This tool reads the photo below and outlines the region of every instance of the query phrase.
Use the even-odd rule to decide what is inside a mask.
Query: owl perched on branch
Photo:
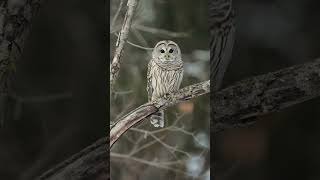
[[[183,77],[183,62],[181,56],[181,52],[179,46],[175,42],[168,40],[164,40],[157,43],[152,53],[152,58],[148,64],[147,83],[148,100],[151,101],[161,97],[168,93],[178,91]],[[150,119],[151,124],[155,127],[164,127],[164,111],[159,111],[151,116]]]

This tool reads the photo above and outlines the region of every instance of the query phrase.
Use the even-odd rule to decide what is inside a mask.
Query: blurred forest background
[[[320,179],[320,112],[320,99],[318,98],[289,108],[277,113],[270,114],[260,118],[252,127],[227,130],[212,137],[215,142],[215,147],[212,147],[215,161],[215,180],[234,180],[305,179],[311,180]],[[318,22],[320,18],[319,1],[315,0],[244,0],[238,1],[234,0],[234,6],[236,13],[236,40],[233,53],[233,58],[225,77],[225,87],[237,81],[297,64],[308,62],[320,57],[320,26]]]
[[[45,1],[38,14],[33,21],[33,27],[27,39],[23,54],[17,65],[17,72],[14,82],[14,93],[20,98],[11,100],[9,115],[0,128],[0,179],[9,180],[19,179],[24,180],[33,179],[40,174],[91,144],[98,139],[105,136],[107,132],[106,120],[108,116],[105,109],[108,103],[106,77],[107,68],[106,59],[108,50],[106,42],[107,36],[106,6],[104,1],[91,2],[75,0],[55,0],[53,1]]]
[[[207,1],[179,0],[172,1],[166,0],[139,0],[133,21],[132,28],[129,34],[129,41],[125,48],[119,79],[116,83],[115,93],[111,100],[111,123],[135,108],[147,102],[146,80],[147,72],[147,65],[151,57],[152,48],[160,40],[169,39],[177,42],[181,49],[185,72],[181,87],[204,81],[209,79],[209,41]],[[210,176],[209,167],[209,118],[209,96],[208,95],[180,104],[165,111],[165,127],[158,129],[152,127],[148,119],[144,121],[124,134],[111,149],[111,179],[120,180],[135,179],[144,180],[155,179],[153,180],[174,179],[178,180],[193,179],[209,180]],[[112,58],[117,38],[117,34],[121,28],[126,10],[127,1],[111,0],[110,25],[110,50]],[[113,20],[121,2],[123,2],[123,7],[117,20]]]

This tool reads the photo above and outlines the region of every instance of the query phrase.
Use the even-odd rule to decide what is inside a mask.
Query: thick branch
[[[118,140],[120,136],[132,126],[136,124],[146,117],[158,111],[158,110],[162,110],[181,102],[186,101],[199,96],[206,94],[210,92],[210,81],[207,81],[189,86],[179,90],[177,93],[169,94],[165,97],[159,99],[142,105],[121,118],[120,118],[110,131],[110,148]]]
[[[294,66],[263,75],[258,76],[239,82],[232,86],[222,90],[214,94],[212,106],[214,114],[213,130],[217,132],[226,128],[245,126],[255,120],[256,117],[270,113],[279,111],[283,109],[303,102],[320,96],[320,60],[316,60],[312,62]]]
[[[115,53],[113,59],[113,60],[110,66],[110,85],[111,89],[112,89],[116,79],[117,79],[122,61],[122,58],[124,46],[128,38],[128,36],[131,26],[134,13],[137,4],[137,0],[128,0],[127,4],[128,8],[126,13],[123,25],[117,40]]]
[[[107,138],[102,138],[90,146],[86,148],[80,152],[74,155],[65,161],[61,163],[55,167],[46,172],[37,179],[42,180],[53,180],[57,179],[62,180],[78,180],[89,179],[106,180],[110,178],[109,173],[109,158],[108,144],[109,142]]]

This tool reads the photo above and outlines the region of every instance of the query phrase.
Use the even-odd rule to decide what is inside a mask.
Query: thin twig
[[[138,158],[127,155],[115,153],[111,152],[110,155],[111,157],[118,158],[122,158],[135,161],[143,164],[147,164],[147,165],[162,169],[169,170],[178,173],[188,176],[192,176],[192,175],[180,170],[176,169],[177,168],[172,168],[166,165],[167,164],[161,164],[163,163],[159,162],[150,161]]]
[[[174,152],[172,153],[177,152],[183,154],[188,157],[190,158],[191,156],[190,154],[175,147],[173,147],[162,141],[156,136],[152,133],[152,132],[140,129],[134,128],[130,128],[130,130],[131,130],[142,133],[150,135],[150,136],[158,142],[170,152]]]
[[[112,20],[110,27],[110,32],[114,30],[114,26],[117,19],[119,15],[123,5],[124,0],[120,0],[119,6]]]
[[[140,24],[137,24],[133,25],[133,27],[141,31],[147,32],[153,34],[163,36],[174,38],[185,38],[191,35],[189,34],[191,33],[183,32],[176,32],[163,29],[156,28],[145,26]]]
[[[133,90],[128,90],[126,91],[119,91],[113,92],[117,95],[125,95],[133,93]]]
[[[131,150],[132,151],[128,154],[131,156],[132,156],[145,149],[157,143],[158,141],[156,140],[154,140],[152,141],[141,146],[142,147],[135,146],[135,148]],[[161,140],[167,135],[162,135],[164,136],[159,137],[160,141]]]
[[[134,47],[138,47],[137,48],[149,51],[151,51],[155,48],[146,47],[139,45],[129,41],[127,41],[128,43],[129,44]]]
[[[149,45],[147,41],[140,32],[140,31],[134,28],[133,29],[132,31],[135,36],[140,42],[142,44],[144,45],[142,46],[148,47]]]
[[[138,47],[137,48],[149,51],[151,51],[155,48],[146,47],[136,44],[128,40],[127,39],[127,43],[132,46],[134,47]],[[116,33],[113,33],[113,36],[114,34],[117,38],[118,37],[120,36]]]

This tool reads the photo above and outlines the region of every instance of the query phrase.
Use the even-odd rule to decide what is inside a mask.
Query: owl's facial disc
[[[177,44],[171,41],[165,40],[164,41],[160,41],[156,46],[156,51],[154,51],[154,55],[152,55],[156,57],[161,61],[167,62],[170,61],[172,62],[177,60],[180,56],[180,52],[179,48]]]

